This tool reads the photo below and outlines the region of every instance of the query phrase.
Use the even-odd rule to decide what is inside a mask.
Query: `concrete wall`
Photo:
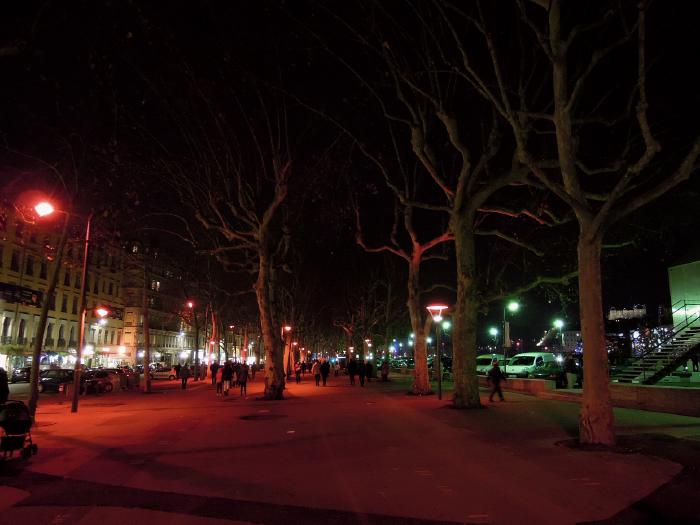
[[[552,391],[556,389],[556,385],[554,381],[549,380],[533,379],[509,378],[506,382],[502,382],[501,386],[503,390],[509,390],[533,394],[536,395],[541,392]],[[488,388],[490,386],[487,380],[486,376],[479,376],[479,386]]]
[[[610,384],[611,394],[614,406],[670,413],[689,416],[700,417],[700,389],[694,388],[657,386],[653,385],[630,385]]]
[[[618,407],[670,413],[696,417],[700,417],[700,388],[673,387],[652,385],[636,385],[611,383],[610,387],[613,406]],[[580,402],[582,396],[580,390],[557,390],[554,381],[535,379],[520,379],[512,378],[501,385],[504,390],[521,392],[550,399],[559,399]],[[484,376],[479,376],[479,386],[487,388],[489,386]]]

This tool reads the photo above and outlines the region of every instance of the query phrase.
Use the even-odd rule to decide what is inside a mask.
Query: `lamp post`
[[[561,350],[563,353],[564,349],[564,337],[563,333],[564,321],[560,319],[555,319],[553,323],[553,326],[559,331],[560,337]]]
[[[284,346],[284,368],[285,376],[287,380],[291,379],[291,375],[293,367],[293,365],[291,362],[291,340],[290,335],[292,330],[292,326],[288,325],[282,326],[282,331],[281,336],[283,340]]]
[[[79,338],[77,348],[76,362],[74,371],[73,384],[73,396],[71,408],[72,413],[77,412],[78,408],[80,390],[81,362],[85,332],[86,302],[86,287],[88,260],[89,254],[92,215],[92,211],[87,217],[86,222],[86,230],[84,244],[84,250],[81,276]],[[57,211],[50,202],[42,201],[33,208],[39,217],[45,217],[50,215]]]
[[[199,327],[197,315],[194,301],[190,300],[185,304],[190,308],[192,312],[192,316],[195,330],[194,347],[194,363],[195,371],[193,381],[198,381],[199,379]]]
[[[433,321],[436,323],[436,350],[437,368],[434,364],[433,369],[437,370],[438,386],[438,399],[442,400],[442,380],[441,357],[441,340],[440,342],[441,332],[442,312],[448,308],[446,305],[431,305],[427,307],[427,309],[432,317]]]
[[[497,347],[497,340],[499,331],[498,330],[496,327],[490,327],[489,330],[489,335],[494,338],[493,339],[494,343],[494,347]]]
[[[504,375],[506,370],[507,365],[506,364],[508,357],[508,348],[510,348],[510,329],[509,324],[507,321],[507,312],[513,314],[519,310],[520,304],[516,301],[510,301],[503,307],[503,330],[502,345],[504,365]]]

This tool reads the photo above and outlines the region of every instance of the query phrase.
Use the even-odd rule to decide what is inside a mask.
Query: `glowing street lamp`
[[[507,320],[507,312],[514,314],[519,311],[520,305],[517,301],[513,300],[504,305],[503,311],[503,321],[502,326],[503,330],[502,347],[504,358],[504,374],[506,371],[508,354],[508,350],[510,347],[510,326]]]
[[[292,352],[292,347],[291,338],[292,326],[288,325],[284,325],[281,330],[281,336],[283,340],[284,348],[284,370],[287,380],[291,379],[291,375],[294,368],[294,364],[292,361],[293,357]]]
[[[101,306],[96,308],[95,307],[95,312],[100,318],[104,318],[111,312],[106,308]]]
[[[561,349],[563,352],[564,348],[564,339],[563,328],[565,324],[563,320],[561,319],[555,319],[553,323],[553,326],[558,330],[560,334],[561,344]]]
[[[499,332],[499,330],[495,327],[490,327],[489,330],[489,334],[492,338],[493,336],[494,343],[494,347],[497,343],[497,340]]]
[[[35,211],[39,217],[45,217],[52,214],[55,210],[54,206],[50,202],[42,201],[35,205],[34,208]]]
[[[431,305],[426,307],[432,317],[434,323],[436,323],[436,345],[437,349],[436,353],[437,363],[436,367],[434,363],[433,369],[437,371],[438,383],[438,399],[442,400],[442,379],[440,337],[443,318],[441,313],[449,308],[445,305],[439,304]]]
[[[84,244],[84,250],[81,276],[80,299],[80,315],[78,347],[76,353],[76,361],[73,379],[73,396],[71,408],[72,413],[77,412],[78,408],[80,390],[81,360],[85,336],[86,298],[86,291],[87,269],[89,257],[90,234],[91,230],[92,212],[87,216],[86,223],[86,230]],[[34,206],[34,210],[39,217],[47,217],[58,211],[49,201],[41,201]],[[71,215],[69,212],[60,211],[67,215]]]

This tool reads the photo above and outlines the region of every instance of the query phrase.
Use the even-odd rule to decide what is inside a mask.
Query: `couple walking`
[[[320,386],[321,378],[323,383],[323,386],[327,386],[327,379],[330,372],[330,366],[329,362],[325,358],[320,362],[315,360],[312,367],[311,372],[315,379],[316,386]]]

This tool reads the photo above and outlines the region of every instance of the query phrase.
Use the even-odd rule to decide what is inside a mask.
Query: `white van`
[[[494,354],[484,354],[476,356],[476,373],[479,375],[486,375],[491,367],[494,359],[498,360],[501,367],[503,366],[504,355],[500,354],[492,353]]]
[[[553,353],[545,352],[528,352],[518,354],[510,359],[504,371],[507,377],[517,377],[526,378],[532,375],[533,372],[548,363],[555,362],[555,357]]]

